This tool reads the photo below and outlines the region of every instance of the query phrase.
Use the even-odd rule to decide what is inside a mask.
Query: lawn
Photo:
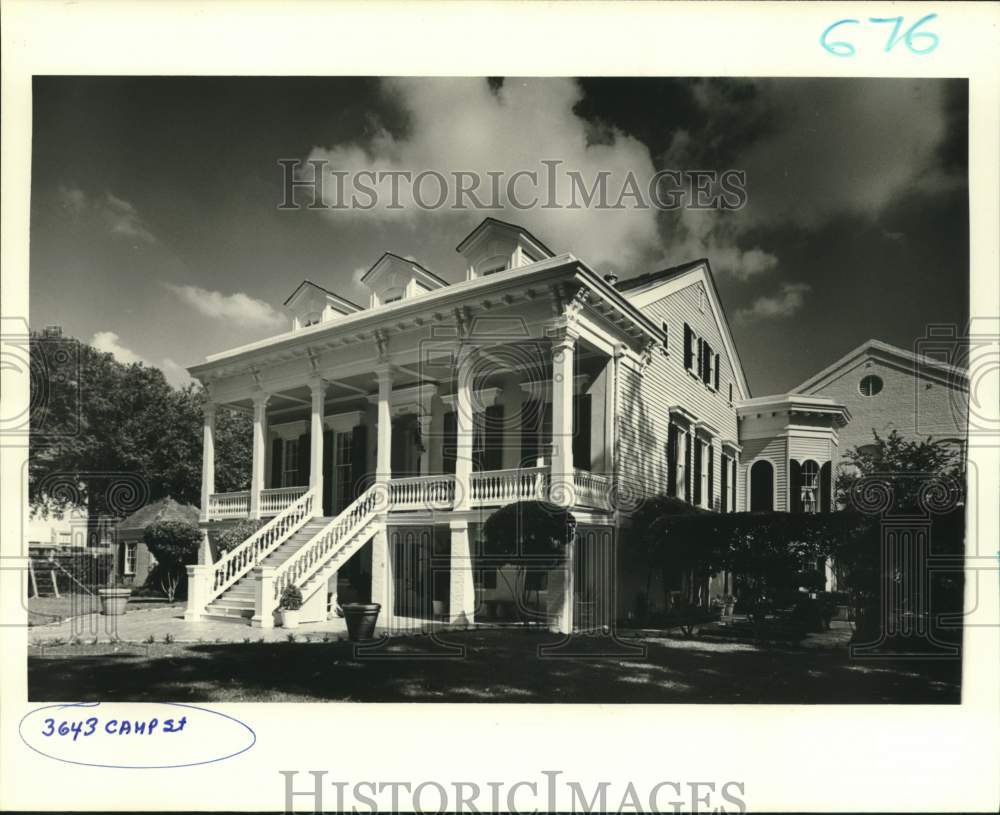
[[[67,618],[85,614],[100,612],[100,601],[95,589],[95,594],[88,594],[82,591],[75,593],[63,593],[60,597],[50,596],[32,597],[28,599],[28,626],[36,626],[57,623]],[[130,609],[160,607],[169,605],[163,597],[130,597],[129,604]]]
[[[30,649],[28,671],[30,701],[99,701],[270,702],[347,701],[705,703],[958,703],[960,699],[960,664],[958,660],[923,663],[894,660],[851,660],[842,636],[808,640],[796,646],[760,646],[749,643],[671,638],[655,632],[634,632],[621,635],[628,648],[616,646],[611,656],[604,638],[576,637],[572,654],[540,655],[538,647],[558,642],[552,635],[537,631],[479,629],[438,635],[391,638],[373,651],[359,652],[348,642],[296,642],[231,644],[71,645]]]

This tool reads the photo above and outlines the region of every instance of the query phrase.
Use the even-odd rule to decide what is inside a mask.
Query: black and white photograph
[[[407,703],[408,733],[434,729],[435,709],[499,724],[507,714],[525,717],[534,743],[547,716],[619,709],[657,717],[711,708],[726,719],[774,709],[815,722],[818,749],[826,718],[962,712],[984,688],[970,668],[970,636],[996,636],[996,583],[995,484],[999,326],[976,289],[974,241],[996,246],[996,222],[980,227],[972,195],[984,193],[972,160],[981,87],[966,73],[914,70],[883,76],[646,72],[399,72],[378,72],[36,71],[22,92],[31,187],[23,216],[26,312],[3,308],[3,375],[31,387],[26,405],[4,407],[2,446],[17,451],[17,524],[5,526],[4,553],[18,558],[4,608],[18,607],[24,656],[9,657],[25,692],[12,737],[45,767],[114,767],[118,773],[236,771],[269,744],[253,717],[307,709],[345,751],[371,748],[372,766],[324,800],[314,765],[271,764],[272,808],[383,810],[378,744],[404,732],[391,703]],[[629,779],[609,792],[554,755],[502,791],[426,792],[390,804],[396,810],[748,811],[753,783],[719,768],[708,792],[679,780],[671,794]],[[829,13],[814,46],[839,66],[877,37],[887,54],[930,62],[948,27],[931,10],[895,22]],[[706,735],[734,759],[754,746],[716,723]],[[339,713],[380,721],[378,738],[337,725]],[[501,748],[479,730],[464,748],[487,757]]]

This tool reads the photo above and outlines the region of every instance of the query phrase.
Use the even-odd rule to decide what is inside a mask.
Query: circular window
[[[869,397],[877,395],[883,389],[883,380],[879,377],[875,375],[867,375],[861,379],[859,386],[859,390],[862,395]]]

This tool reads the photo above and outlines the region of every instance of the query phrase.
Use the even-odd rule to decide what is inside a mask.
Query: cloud
[[[56,193],[56,199],[61,207],[76,218],[88,217],[113,235],[131,241],[150,245],[158,242],[155,236],[146,225],[133,204],[109,192],[100,197],[89,196],[80,188],[60,186]]]
[[[345,209],[328,212],[336,223],[351,218],[367,222],[415,223],[419,219],[433,218],[436,230],[445,218],[456,223],[449,231],[468,229],[488,214],[524,223],[557,251],[570,251],[594,265],[624,268],[660,251],[655,209],[542,208],[538,206],[522,211],[512,208],[505,187],[512,175],[521,170],[539,173],[537,186],[527,178],[519,181],[514,193],[524,201],[536,190],[546,195],[544,160],[560,161],[555,194],[560,201],[570,201],[570,181],[566,171],[579,172],[588,189],[601,172],[610,173],[608,185],[614,197],[630,171],[644,186],[655,170],[646,144],[610,127],[599,131],[573,111],[583,95],[580,86],[571,79],[508,80],[495,89],[484,79],[399,79],[383,80],[382,91],[398,107],[408,123],[405,133],[398,137],[377,126],[372,134],[362,141],[315,147],[308,158],[328,160],[331,171],[411,172],[414,177],[426,170],[443,174],[453,190],[448,203],[454,203],[454,172],[470,172],[480,177],[477,196],[488,204],[493,197],[487,170],[504,174],[498,197],[504,210],[421,210],[413,200],[410,184],[401,184],[396,208],[389,208],[391,197],[383,195],[376,209]],[[424,200],[437,199],[439,186],[431,177],[420,187]],[[326,189],[328,204],[335,195],[331,183]]]
[[[781,286],[777,295],[760,297],[755,300],[750,307],[737,310],[736,315],[736,320],[743,323],[761,320],[781,319],[789,317],[799,311],[805,302],[805,295],[812,289],[807,283],[786,283]]]
[[[284,315],[267,303],[241,292],[227,295],[217,291],[212,291],[191,285],[179,285],[164,283],[165,287],[198,312],[212,319],[230,320],[241,324],[274,329],[287,327],[288,321]]]
[[[102,352],[111,354],[119,362],[127,365],[144,362],[143,358],[132,350],[121,345],[119,334],[109,331],[96,332],[90,342],[93,347]]]
[[[759,245],[761,230],[794,228],[812,233],[838,218],[855,217],[874,224],[892,204],[917,195],[938,194],[963,182],[962,175],[946,165],[943,153],[951,132],[949,86],[939,80],[903,79],[785,79],[777,80],[703,80],[692,86],[692,95],[705,121],[693,132],[677,130],[661,162],[667,167],[689,170],[693,168],[737,169],[746,173],[747,205],[731,212],[682,210],[665,216],[673,260],[702,255],[710,257],[714,267],[744,281],[777,268],[780,258],[765,245]]]
[[[182,388],[195,381],[190,376],[186,368],[169,358],[164,358],[161,369],[169,384],[177,388]]]
[[[99,331],[94,334],[89,344],[99,351],[111,354],[115,360],[125,365],[142,364],[148,367],[158,367],[151,364],[139,354],[123,345],[120,337],[117,333],[110,331]],[[165,358],[159,367],[161,371],[169,384],[177,388],[182,388],[194,381],[189,375],[184,367],[169,358]]]

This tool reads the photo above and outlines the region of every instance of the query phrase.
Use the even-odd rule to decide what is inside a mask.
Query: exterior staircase
[[[241,578],[205,608],[205,616],[212,619],[250,620],[254,614],[256,597],[256,580],[252,571]],[[260,562],[260,566],[278,567],[292,557],[330,522],[332,518],[319,517],[307,522]]]

